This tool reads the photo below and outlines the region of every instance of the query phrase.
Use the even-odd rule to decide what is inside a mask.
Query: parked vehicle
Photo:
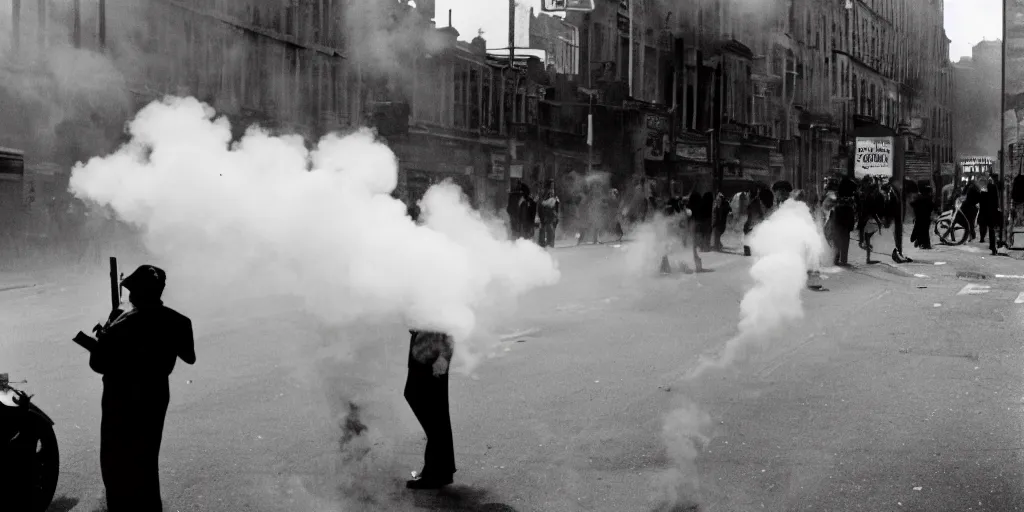
[[[59,456],[57,440],[53,428],[54,422],[37,406],[31,402],[32,396],[11,386],[7,374],[0,374],[0,472],[5,490],[0,499],[0,510],[15,510],[29,512],[43,512],[51,505],[56,489],[59,470]]]

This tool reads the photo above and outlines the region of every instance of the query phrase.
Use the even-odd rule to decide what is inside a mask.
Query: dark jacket
[[[916,198],[911,203],[911,207],[914,213],[915,219],[922,221],[930,219],[935,206],[931,196],[927,194],[918,194]]]
[[[160,303],[126,312],[108,325],[98,336],[98,345],[91,351],[90,368],[103,375],[104,384],[128,382],[134,385],[161,382],[165,386],[178,358],[189,364],[195,364],[196,358],[191,320]]]
[[[441,333],[417,331],[410,330],[410,346],[408,366],[413,369],[430,367],[442,356],[450,363],[454,353],[454,343],[451,337]]]

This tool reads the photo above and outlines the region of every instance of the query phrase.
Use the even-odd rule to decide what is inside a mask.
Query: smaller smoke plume
[[[661,495],[658,511],[670,512],[692,510],[696,509],[697,496],[700,490],[700,484],[696,466],[696,459],[704,445],[709,442],[712,423],[710,415],[698,408],[695,404],[688,402],[669,414],[664,420],[662,435],[672,467],[660,475],[656,481],[657,490]]]
[[[756,284],[743,296],[740,307],[739,334],[728,341],[717,359],[702,358],[697,367],[687,377],[693,380],[712,368],[724,368],[735,362],[749,346],[767,340],[788,323],[803,318],[803,307],[801,295],[807,284],[807,271],[820,261],[825,250],[823,238],[805,203],[789,199],[753,231],[748,242],[755,260],[750,272]]]
[[[668,257],[672,269],[685,268],[696,268],[691,251],[685,250],[687,246],[684,242],[685,230],[688,229],[685,214],[675,215],[670,217],[657,213],[653,219],[636,227],[631,234],[633,241],[625,250],[625,262],[628,275],[638,277],[655,275],[659,271],[663,258]]]

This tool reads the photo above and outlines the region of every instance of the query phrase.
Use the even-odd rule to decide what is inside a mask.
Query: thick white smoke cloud
[[[397,184],[397,161],[393,153],[365,129],[346,136],[328,135],[310,152],[299,137],[276,137],[253,127],[240,141],[232,143],[228,119],[215,117],[214,109],[191,98],[168,98],[145,107],[128,126],[132,140],[115,153],[74,167],[70,185],[76,196],[109,206],[125,221],[144,228],[146,246],[168,270],[171,286],[190,289],[192,298],[212,297],[221,302],[234,298],[278,295],[298,298],[325,323],[404,320],[411,328],[447,331],[463,342],[473,335],[481,318],[496,312],[494,306],[536,287],[554,284],[560,277],[552,256],[531,242],[499,240],[451,183],[432,187],[421,202],[423,225],[417,226],[406,214],[406,206],[389,195]]]

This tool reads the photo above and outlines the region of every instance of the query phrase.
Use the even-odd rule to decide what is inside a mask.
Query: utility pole
[[[587,77],[588,99],[587,143],[588,147],[588,152],[587,175],[592,174],[593,170],[594,123],[593,114],[594,91],[593,90],[593,68],[591,63],[593,54],[593,25],[592,14],[588,13],[586,16],[587,34]]]
[[[508,36],[509,56],[509,70],[512,88],[510,92],[510,107],[507,119],[507,142],[508,146],[506,162],[506,170],[508,174],[508,181],[511,193],[512,179],[512,167],[515,150],[514,121],[514,115],[516,108],[516,98],[518,91],[517,83],[514,66],[515,26],[515,22],[516,0],[509,0],[508,4],[509,8]]]
[[[1006,32],[1007,18],[1006,14],[1007,8],[1007,1],[1003,0],[1002,5],[1002,13],[1001,17],[1002,21],[1001,76],[1001,106],[999,114],[1000,141],[999,162],[999,175],[1000,179],[999,187],[1008,188],[1003,186],[1005,182],[1005,175],[1004,170],[1007,157],[1005,149],[1006,148],[1005,125],[1006,101],[1006,68],[1007,30]],[[1004,198],[1005,190],[1000,190],[999,196],[1000,208],[1004,213],[1001,217],[1001,224],[1003,236],[1005,237],[1006,229],[1006,218],[1007,218]],[[1019,125],[1020,120],[1016,118],[1017,109],[1015,109],[1015,123]]]

